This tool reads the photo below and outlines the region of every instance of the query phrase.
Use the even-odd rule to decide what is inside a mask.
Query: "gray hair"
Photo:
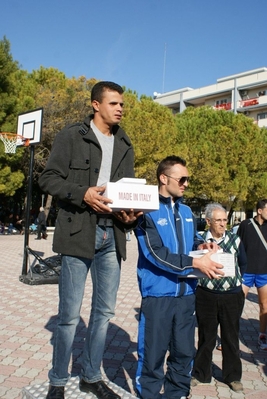
[[[205,209],[205,218],[208,219],[212,219],[212,217],[213,211],[218,210],[220,210],[226,212],[226,210],[221,204],[217,203],[211,203],[207,205]]]

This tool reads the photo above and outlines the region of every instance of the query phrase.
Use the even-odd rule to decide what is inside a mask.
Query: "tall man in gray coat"
[[[104,196],[105,185],[109,180],[114,182],[124,177],[134,177],[134,157],[133,148],[128,136],[118,125],[122,117],[123,103],[123,88],[112,82],[99,82],[92,89],[91,100],[94,113],[81,124],[77,123],[66,127],[56,135],[52,150],[45,169],[38,182],[42,190],[58,198],[60,208],[55,229],[53,247],[54,251],[62,254],[62,265],[59,283],[59,299],[58,322],[54,336],[53,363],[49,375],[50,385],[46,399],[63,399],[65,386],[69,377],[68,369],[76,327],[79,322],[86,278],[90,268],[93,287],[91,313],[83,353],[80,387],[81,392],[92,393],[99,399],[120,399],[118,395],[103,382],[100,369],[105,345],[106,335],[109,321],[114,315],[117,291],[119,287],[121,260],[126,258],[126,249],[125,226],[132,226],[139,214],[132,210],[114,213],[108,204],[112,204],[112,200]]]

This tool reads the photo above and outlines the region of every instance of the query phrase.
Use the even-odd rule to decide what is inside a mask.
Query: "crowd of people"
[[[44,192],[58,198],[59,208],[53,241],[53,248],[62,258],[59,282],[59,296],[57,325],[53,341],[52,366],[48,373],[49,385],[46,399],[64,399],[66,385],[70,376],[69,365],[76,328],[79,322],[86,281],[89,271],[92,279],[92,303],[83,351],[81,373],[79,385],[81,392],[92,393],[99,399],[121,399],[108,385],[101,375],[101,367],[109,321],[115,315],[116,297],[120,281],[121,261],[126,259],[126,242],[129,238],[128,231],[134,231],[138,245],[137,274],[141,298],[138,328],[138,356],[135,388],[139,399],[187,399],[193,386],[200,384],[209,384],[212,378],[212,357],[219,329],[221,342],[223,381],[235,392],[242,392],[242,364],[239,354],[239,324],[246,296],[251,287],[257,287],[259,302],[259,348],[267,351],[267,256],[267,199],[258,201],[256,206],[257,216],[242,221],[235,219],[233,229],[227,229],[228,219],[226,209],[219,203],[208,204],[205,210],[206,229],[200,235],[192,209],[183,202],[183,195],[189,184],[189,172],[184,159],[173,154],[161,160],[155,172],[159,190],[159,210],[146,213],[131,209],[112,213],[112,200],[104,195],[106,182],[115,182],[124,177],[134,177],[134,149],[128,136],[119,126],[123,110],[123,88],[116,83],[103,81],[96,84],[92,89],[91,98],[93,113],[82,122],[69,125],[56,135],[48,162],[39,180],[40,187]],[[41,206],[38,216],[38,238],[46,238],[44,210]],[[231,274],[224,274],[223,259],[217,254],[229,254],[232,264]],[[198,326],[198,343],[194,343],[195,327]],[[201,252],[201,256],[194,256],[195,251]]]
[[[0,204],[0,235],[9,234],[24,234],[25,226],[25,216],[24,211],[15,212],[8,207],[2,206]],[[42,238],[46,239],[47,236],[46,231],[46,226],[55,226],[57,215],[57,210],[55,206],[51,206],[47,216],[42,206],[43,212],[44,213],[40,214],[40,209],[31,209],[29,217],[29,231],[38,234],[38,239]],[[40,219],[40,222],[37,220]]]
[[[24,221],[23,217],[19,214],[15,214],[7,209],[1,208],[0,217],[0,234],[23,234],[24,228]]]

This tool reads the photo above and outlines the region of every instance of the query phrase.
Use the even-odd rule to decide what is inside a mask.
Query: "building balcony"
[[[260,105],[264,105],[267,104],[267,95],[263,95],[259,96],[258,100],[258,104]]]
[[[257,125],[261,128],[263,127],[267,127],[267,118],[263,118],[265,119],[258,119],[260,120],[256,121]]]
[[[219,110],[231,110],[232,108],[232,104],[230,101],[229,103],[217,104],[214,106],[214,109]]]
[[[254,98],[243,100],[240,101],[240,107],[247,107],[254,106],[259,104],[259,100],[257,96],[256,98]]]

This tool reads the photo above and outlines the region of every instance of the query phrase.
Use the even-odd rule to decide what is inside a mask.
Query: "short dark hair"
[[[119,85],[113,82],[105,81],[100,81],[94,85],[91,91],[91,102],[96,101],[97,101],[100,103],[101,103],[103,98],[103,94],[105,90],[115,91],[119,93],[119,94],[123,94],[124,91],[122,87]]]
[[[186,161],[182,158],[178,156],[172,155],[163,159],[159,164],[157,168],[157,179],[159,183],[160,181],[160,175],[165,173],[173,166],[177,164],[179,164],[183,166],[186,166]]]
[[[262,199],[258,201],[256,205],[256,210],[260,209],[264,209],[267,203],[267,199]]]

